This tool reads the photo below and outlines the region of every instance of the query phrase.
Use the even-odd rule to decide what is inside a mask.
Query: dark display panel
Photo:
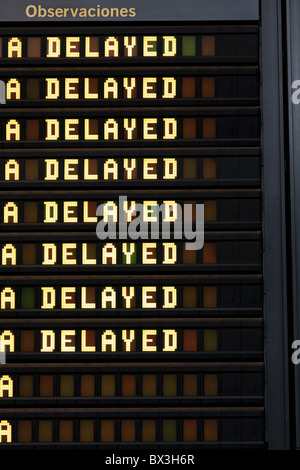
[[[259,50],[259,32],[256,24],[205,25],[201,23],[187,26],[165,24],[154,26],[144,24],[104,26],[1,28],[0,62],[6,87],[6,105],[0,108],[0,229],[0,337],[8,359],[0,379],[1,443],[2,448],[50,448],[58,444],[64,448],[81,447],[113,449],[163,447],[176,449],[180,442],[184,448],[264,448],[264,340],[263,317],[262,203]],[[123,236],[101,240],[96,235],[98,205],[103,204],[112,223],[130,223],[135,219],[134,205],[143,204],[146,223],[158,222],[158,238],[131,239]],[[175,222],[186,210],[191,229],[196,230],[198,205],[204,204],[204,245],[199,249],[189,249],[186,233],[178,240],[175,235]],[[127,196],[128,204],[120,219],[120,196]],[[163,221],[170,222],[170,237],[162,238]],[[165,203],[164,219],[159,219],[158,208]]]

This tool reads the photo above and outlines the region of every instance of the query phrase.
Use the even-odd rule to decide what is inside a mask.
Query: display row
[[[180,265],[197,265],[199,273],[205,265],[218,265],[217,269],[221,270],[223,266],[230,270],[259,271],[261,259],[261,243],[258,234],[246,234],[245,240],[242,233],[229,235],[230,239],[216,242],[206,241],[201,250],[187,249],[186,243],[180,242],[119,242],[72,242],[68,239],[63,242],[54,240],[52,235],[52,241],[36,242],[25,241],[21,243],[0,243],[0,272],[22,272],[22,267],[32,268],[32,272],[41,272],[50,267],[52,272],[70,266],[74,268],[68,272],[73,272],[76,265],[77,273],[81,266],[89,268],[91,272],[102,272],[101,266],[116,266],[123,272],[127,272],[122,267],[129,266],[147,269],[148,266],[157,266],[162,273],[164,267],[173,266],[184,268]],[[210,235],[210,239],[214,237]]]
[[[81,314],[92,314],[94,309],[98,316],[102,313],[116,316],[119,311],[127,316],[142,309],[147,316],[153,312],[156,316],[169,309],[175,314],[174,310],[187,309],[214,309],[221,308],[226,309],[259,309],[261,305],[262,291],[259,276],[247,277],[242,276],[235,278],[234,276],[218,277],[194,280],[194,286],[190,279],[186,279],[181,283],[176,280],[170,280],[170,275],[168,282],[152,279],[152,286],[147,278],[138,282],[134,279],[130,281],[126,272],[118,282],[111,282],[111,286],[102,281],[95,287],[95,280],[91,286],[86,282],[84,286],[78,280],[72,284],[67,279],[61,280],[58,287],[56,280],[51,282],[44,280],[31,280],[31,285],[28,285],[28,276],[23,276],[21,287],[19,276],[15,279],[14,283],[7,279],[6,285],[11,282],[11,287],[2,287],[0,292],[2,316],[5,311],[20,310],[32,314],[36,309],[39,316],[50,311],[68,310],[77,315],[82,310]],[[139,269],[139,276],[144,275]],[[230,310],[227,314],[235,313]]]
[[[51,367],[40,367],[38,372],[36,367],[34,373],[27,373],[27,367],[18,366],[18,373],[10,371],[10,365],[6,365],[0,378],[0,400],[5,406],[20,405],[23,398],[26,402],[33,404],[33,400],[28,399],[40,398],[41,407],[50,402],[52,398],[76,399],[76,404],[80,403],[80,399],[89,398],[102,399],[98,403],[114,403],[122,397],[124,403],[130,403],[126,398],[134,397],[152,404],[157,403],[157,399],[170,398],[172,403],[177,403],[185,397],[193,403],[212,398],[216,401],[216,397],[233,401],[242,397],[245,403],[249,398],[249,403],[261,402],[263,398],[264,383],[262,369],[258,366],[245,365],[242,372],[239,366],[223,366],[226,371],[212,371],[216,366],[206,366],[207,371],[198,373],[199,366],[182,364],[180,372],[161,370],[167,367],[160,365],[160,372],[146,372],[147,367],[141,373],[142,365],[138,366],[140,370],[135,373],[128,371],[114,373],[106,371],[91,373],[87,370],[83,373],[72,373],[70,365],[61,372],[52,372]],[[96,403],[96,400],[89,400],[89,404]],[[136,401],[129,400],[131,405]],[[71,404],[70,399],[65,402]]]
[[[196,144],[192,140],[227,140],[227,145],[243,145],[256,146],[258,142],[260,129],[259,122],[259,114],[257,110],[245,110],[242,115],[237,116],[235,111],[226,110],[221,114],[230,114],[226,116],[222,116],[214,109],[211,117],[194,117],[193,114],[200,114],[204,112],[197,110],[189,111],[190,117],[157,117],[158,112],[151,111],[152,117],[135,117],[136,112],[140,116],[142,111],[127,111],[127,117],[117,117],[97,118],[102,114],[108,115],[109,111],[89,111],[90,115],[94,113],[95,117],[78,117],[79,112],[73,117],[57,118],[62,112],[56,110],[55,117],[35,118],[33,114],[27,119],[16,117],[8,119],[0,119],[0,138],[2,142],[36,141],[41,145],[41,140],[45,143],[64,142],[71,143],[83,141],[99,145],[102,141],[106,144],[110,141],[115,144],[119,144],[123,141],[141,144],[141,140],[146,145],[156,143],[160,140],[178,145],[177,141],[182,139]],[[169,111],[161,111],[158,113],[166,116]],[[124,114],[123,110],[118,114]]]
[[[115,241],[118,239],[130,242],[140,238],[148,241],[159,240],[161,236],[160,230],[164,230],[164,239],[170,241],[187,238],[191,240],[200,234],[202,220],[206,230],[216,228],[220,229],[224,228],[238,229],[259,229],[261,225],[261,207],[259,190],[247,191],[236,191],[232,190],[224,192],[221,198],[219,192],[206,193],[204,199],[190,200],[174,200],[164,199],[140,200],[130,199],[124,209],[121,202],[111,194],[112,200],[102,199],[84,200],[80,199],[66,200],[69,196],[48,193],[45,199],[40,199],[40,194],[31,195],[31,200],[28,200],[28,195],[21,200],[18,194],[9,201],[5,200],[0,201],[0,225],[3,230],[19,230],[23,226],[30,225],[31,231],[38,231],[51,228],[56,229],[71,227],[76,231],[84,229],[94,233],[99,239]],[[196,232],[194,223],[200,224]],[[6,192],[0,196],[7,198]],[[126,199],[126,195],[119,198]]]
[[[166,327],[154,328],[157,324],[162,322],[149,321],[150,327],[144,329],[134,327],[134,324],[124,329],[113,325],[107,328],[87,329],[49,329],[50,321],[41,329],[31,330],[14,328],[1,330],[0,341],[1,350],[6,352],[7,362],[13,362],[22,358],[32,360],[31,352],[41,361],[45,360],[54,361],[58,359],[72,361],[72,353],[78,353],[89,360],[98,359],[111,353],[113,357],[121,357],[125,360],[141,357],[155,360],[158,352],[158,358],[166,356],[184,360],[185,353],[194,353],[191,357],[200,359],[202,353],[219,353],[216,360],[223,356],[232,359],[245,355],[254,360],[261,360],[263,351],[263,333],[260,319],[245,320],[234,320],[230,323],[223,320],[223,327],[215,328],[192,328],[191,321],[188,330],[178,326],[170,328],[169,324],[176,325],[176,321],[165,322]],[[211,325],[217,323],[210,320]],[[75,354],[74,360],[79,356]]]
[[[49,69],[42,75],[27,77],[22,69],[22,75],[16,74],[5,79],[7,105],[18,104],[27,104],[26,100],[34,100],[34,105],[54,103],[62,102],[68,106],[74,102],[81,105],[85,105],[84,100],[88,100],[87,105],[105,105],[109,100],[109,105],[116,104],[121,100],[122,104],[130,106],[137,104],[142,105],[154,104],[158,106],[186,104],[184,100],[190,100],[190,104],[194,103],[191,99],[199,100],[203,98],[207,100],[217,98],[216,105],[221,105],[219,100],[226,99],[234,102],[258,104],[258,81],[257,70],[249,68],[237,69],[238,75],[234,75],[231,69],[219,71],[212,69],[198,71],[199,75],[195,76],[193,69],[187,76],[187,71],[183,72],[163,69],[150,72],[142,69],[138,72],[134,71],[134,75],[127,76],[128,70],[124,70],[122,74],[119,70],[109,74],[106,70],[95,72],[89,71],[89,76],[80,69],[77,74],[72,67],[72,73],[61,72],[55,76]],[[143,100],[148,100],[144,104]]]
[[[243,443],[252,448],[263,448],[263,438],[264,434],[262,409],[227,411],[214,409],[204,411],[200,408],[195,408],[193,415],[186,410],[174,408],[173,412],[159,409],[160,417],[155,417],[158,408],[147,408],[142,411],[133,410],[129,416],[115,416],[120,414],[118,409],[108,409],[105,414],[93,409],[88,413],[76,412],[76,418],[67,413],[63,416],[59,410],[54,409],[55,417],[48,413],[35,413],[35,418],[30,418],[20,411],[16,417],[11,413],[4,413],[8,416],[0,420],[0,436],[1,448],[7,447],[4,443],[11,443],[7,448],[15,448],[13,443],[19,443],[18,448],[27,448],[20,445],[28,443],[42,444],[53,443],[77,443],[80,450],[80,444],[99,444],[99,448],[112,444],[127,444],[140,442],[143,446],[153,443],[157,446],[161,442],[164,446],[164,451],[171,443],[176,443],[178,451],[178,443],[183,442],[185,450],[194,443],[194,449],[205,448],[205,444],[211,444],[219,442],[221,447],[223,441],[230,444],[230,448],[239,448]],[[115,451],[115,446],[110,447],[110,449]],[[155,447],[156,455],[159,448]]]
[[[45,186],[58,183],[75,184],[80,187],[84,184],[101,186],[105,184],[115,185],[127,183],[134,184],[138,183],[155,185],[156,180],[161,184],[172,183],[177,186],[183,180],[188,180],[188,184],[201,180],[201,185],[208,183],[227,185],[248,185],[259,186],[260,180],[260,156],[253,151],[253,155],[222,155],[217,157],[213,156],[155,157],[139,158],[113,157],[94,158],[82,156],[78,157],[71,155],[67,158],[50,156],[45,158],[8,158],[0,160],[0,179],[2,183],[11,183],[10,188],[16,186],[18,182],[41,183]]]
[[[213,57],[219,59],[233,57],[257,60],[258,56],[258,38],[256,34],[242,34],[242,40],[239,34],[183,34],[163,34],[157,35],[135,34],[133,27],[130,35],[119,34],[115,35],[99,35],[89,36],[75,35],[69,36],[65,34],[59,35],[23,36],[19,34],[6,36],[2,36],[2,43],[0,49],[1,58],[16,59],[26,58],[33,59],[39,58],[72,60],[83,58],[96,61],[97,64],[106,63],[118,64],[117,59],[125,59],[132,64],[143,59],[153,60],[160,57],[166,64],[172,58],[200,57],[204,58]]]

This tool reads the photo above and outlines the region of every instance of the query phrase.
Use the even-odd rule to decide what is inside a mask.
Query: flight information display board
[[[0,229],[0,341],[7,360],[0,370],[0,447],[5,448],[86,448],[125,449],[174,448],[264,447],[264,368],[261,162],[259,62],[259,32],[257,23],[145,23],[127,23],[2,25],[0,49],[1,78],[5,83],[5,104],[0,104]],[[99,206],[105,222],[116,225],[115,238],[99,230]],[[201,206],[204,210],[204,244],[195,245]],[[177,223],[184,219],[186,229],[179,238]],[[132,236],[134,221],[144,229]],[[155,237],[146,229],[156,223]],[[169,223],[169,234],[164,233],[164,224]],[[140,219],[136,208],[144,208]]]

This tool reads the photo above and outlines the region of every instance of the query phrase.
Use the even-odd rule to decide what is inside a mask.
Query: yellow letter
[[[42,303],[41,308],[44,309],[52,309],[55,307],[56,303],[56,292],[54,288],[52,287],[42,287],[41,289],[43,294],[42,297]]]
[[[176,79],[172,77],[163,77],[163,94],[162,98],[166,98],[170,99],[175,97],[176,95]]]
[[[6,140],[10,141],[13,140],[19,141],[20,139],[20,125],[18,121],[14,119],[10,119],[6,124]]]
[[[130,206],[129,208],[129,203],[127,199],[124,201],[123,202],[123,210],[126,212],[127,216],[127,222],[131,222],[132,220],[133,215],[135,214],[136,208],[136,203],[135,201],[131,201]]]
[[[131,180],[133,176],[132,174],[136,167],[136,159],[129,159],[125,158],[124,160],[125,178]]]
[[[143,138],[146,140],[152,140],[157,139],[156,127],[157,123],[157,119],[155,118],[144,118],[143,121]]]
[[[80,52],[78,51],[76,51],[77,46],[80,42],[80,37],[66,37],[66,57],[80,57]],[[75,51],[73,50],[71,49],[75,49]]]
[[[131,264],[131,258],[132,256],[135,252],[135,244],[133,243],[123,243],[122,246],[122,251],[125,256],[126,262],[126,264]],[[127,251],[127,245],[131,246],[130,247],[129,251]]]
[[[41,287],[43,294],[42,304],[41,308],[53,308],[55,307],[55,303],[56,293],[54,287]]]
[[[136,128],[136,120],[137,119],[133,118],[129,120],[130,119],[125,118],[124,121],[124,128],[126,132],[126,139],[131,140],[133,139],[133,132]],[[129,122],[130,120],[130,124]]]
[[[41,330],[42,338],[42,347],[40,351],[43,352],[53,352],[55,349],[55,332],[52,330]]]
[[[126,76],[123,80],[123,85],[126,90],[126,97],[127,99],[131,99],[132,97],[132,92],[136,86],[136,79],[133,77],[129,79]],[[130,79],[130,84],[129,82]]]
[[[97,180],[98,178],[98,174],[90,174],[89,171],[89,159],[84,159],[84,179],[87,180]]]
[[[118,97],[118,82],[113,78],[107,78],[104,83],[104,99],[111,98],[117,99]]]
[[[5,396],[9,397],[13,397],[13,381],[9,375],[3,375],[0,379],[0,397],[4,397],[4,393],[2,392],[7,391],[7,395],[6,393]]]
[[[102,264],[106,265],[107,264],[117,264],[117,251],[116,246],[112,243],[106,243],[103,245],[102,252]],[[112,261],[110,262],[112,263],[108,263],[108,260]]]
[[[47,48],[48,46],[47,53],[47,57],[56,58],[60,56],[60,38],[58,37],[48,37],[47,40]]]
[[[149,300],[153,300],[154,295],[152,294],[156,294],[156,286],[152,286],[146,287],[148,286],[143,286],[142,289],[142,308],[156,308],[157,304],[156,305],[156,301],[152,302]]]
[[[109,57],[113,56],[114,57],[118,57],[119,54],[118,49],[118,40],[114,37],[107,37],[105,41],[105,57]],[[112,52],[112,54],[109,53]]]
[[[157,244],[155,243],[151,243],[147,242],[149,243],[143,243],[142,246],[142,263],[145,264],[155,264],[158,262],[157,261],[156,257],[154,257],[156,253]]]
[[[156,84],[157,80],[155,77],[143,77],[143,98],[155,99],[157,96],[157,94],[155,90],[155,86],[152,84]]]
[[[76,309],[76,304],[72,302],[73,297],[72,294],[76,292],[76,288],[74,287],[62,287],[61,290],[61,308],[64,309]]]
[[[107,119],[104,124],[104,140],[109,140],[110,138],[110,136],[112,136],[112,140],[118,140],[118,122],[111,118],[112,119]]]
[[[14,334],[9,330],[4,330],[2,334],[0,336],[0,351],[3,352],[8,350],[8,352],[14,352]],[[8,349],[5,347],[8,346]]]
[[[75,336],[75,330],[62,330],[61,333],[61,351],[64,352],[75,352],[75,346],[67,345],[68,343],[72,343],[72,338],[66,338],[69,336]]]
[[[135,337],[135,330],[129,330],[129,334],[129,338],[127,338],[127,332],[128,330],[122,330],[122,340],[124,341],[125,345],[125,351],[127,352],[131,351],[131,343],[134,341]]]
[[[124,46],[126,47],[127,51],[127,55],[128,57],[132,57],[133,55],[133,50],[136,45],[136,37],[133,36],[129,37],[125,36],[124,39]],[[130,43],[129,41],[130,38]]]
[[[16,160],[12,159],[9,159],[5,164],[5,179],[6,181],[19,180],[19,164]]]
[[[177,135],[177,120],[174,118],[163,118],[164,128],[163,135],[163,139],[176,139]]]
[[[8,287],[5,287],[1,292],[1,309],[15,309],[15,292],[12,288]],[[8,303],[8,307],[7,305]]]
[[[155,339],[152,337],[150,336],[156,336],[157,334],[157,330],[142,330],[142,351],[152,352],[157,351],[157,346],[154,344],[153,343],[155,343],[156,337]]]
[[[5,442],[9,443],[12,442],[12,428],[10,423],[6,420],[1,420],[0,423],[0,442]]]
[[[76,84],[80,83],[79,82],[79,78],[65,78],[65,98],[68,99],[77,99],[79,98],[79,94],[76,91]]]
[[[89,88],[90,82],[90,78],[85,77],[84,82],[84,98],[87,99],[98,99],[98,92],[94,93],[91,93],[89,90],[90,86]]]
[[[99,57],[99,52],[97,51],[91,51],[90,42],[90,37],[86,37],[85,40],[85,56],[88,57]]]
[[[163,201],[164,207],[164,212],[165,210],[163,222],[175,222],[177,219],[177,215],[178,209],[176,201]]]
[[[107,330],[105,331],[104,331],[101,337],[101,341],[102,345],[101,346],[101,350],[102,352],[106,352],[107,351],[107,347],[110,346],[110,350],[111,352],[115,352],[116,350],[116,337],[113,331],[111,330]]]
[[[45,214],[44,223],[53,223],[57,222],[58,216],[58,206],[56,202],[52,201],[44,201],[45,210]]]
[[[95,346],[87,346],[86,343],[86,330],[82,330],[81,333],[81,351],[86,352],[95,352],[96,349]]]
[[[77,223],[78,221],[78,217],[74,214],[76,214],[76,209],[78,205],[78,202],[76,201],[64,201],[64,222],[67,223]]]
[[[54,159],[46,159],[45,162],[46,166],[45,171],[46,175],[44,179],[47,180],[57,180],[59,175],[59,164],[58,160]]]
[[[6,99],[20,99],[21,97],[21,86],[19,80],[15,79],[16,78],[12,78],[7,82],[6,89]]]
[[[118,163],[113,159],[109,159],[105,161],[104,166],[104,180],[114,179],[117,180],[118,178]],[[112,175],[112,178],[110,178],[110,175]]]
[[[103,221],[106,222],[117,222],[118,214],[118,209],[116,204],[112,201],[107,201],[109,202],[105,203],[103,213]]]
[[[53,243],[44,243],[42,244],[43,248],[43,259],[42,264],[45,265],[52,265],[56,264],[57,258],[57,252],[56,245]]]
[[[16,247],[12,244],[5,244],[2,249],[2,265],[16,265]],[[7,262],[10,261],[9,263]]]
[[[45,98],[48,99],[56,99],[59,97],[60,91],[60,84],[58,79],[56,78],[46,78],[47,86],[47,93]]]
[[[15,57],[20,58],[22,57],[22,43],[20,39],[16,37],[14,37],[10,39],[8,43],[8,58],[11,58]]]
[[[96,264],[97,262],[98,261],[94,258],[88,258],[87,255],[87,243],[83,243],[82,246],[82,264]]]
[[[158,205],[157,201],[144,201],[143,204],[143,218],[144,222],[157,222],[158,220],[157,205]]]
[[[76,172],[78,165],[78,159],[65,159],[64,162],[64,179],[67,180],[78,180],[78,173],[76,173]]]
[[[78,134],[75,126],[78,126],[79,122],[79,119],[65,119],[65,140],[77,140],[79,139],[79,135]]]
[[[173,286],[163,286],[162,288],[164,292],[164,301],[163,308],[175,308],[177,304],[177,289]]]
[[[157,159],[155,158],[144,158],[143,163],[143,178],[146,179],[157,179],[157,170],[156,170],[154,165],[157,165]]]
[[[163,49],[164,51],[163,56],[169,56],[169,57],[177,55],[176,54],[176,37],[172,36],[163,36]]]
[[[89,201],[83,201],[83,222],[86,223],[96,223],[98,219],[97,220],[97,216],[90,216],[88,215],[89,207]]]
[[[18,206],[13,202],[7,202],[4,207],[4,223],[18,223]]]
[[[145,36],[144,38],[143,51],[143,55],[146,56],[157,56],[156,45],[157,41],[157,37],[155,36]]]
[[[62,243],[62,264],[70,265],[72,264],[73,265],[77,264],[76,257],[76,252],[77,244],[75,243]],[[75,255],[74,253],[75,250]]]
[[[86,287],[82,287],[81,290],[81,307],[82,309],[89,308],[96,308],[96,304],[94,302],[92,303],[87,303],[86,298],[87,289]]]
[[[131,308],[132,300],[135,294],[135,287],[133,286],[127,287],[129,286],[122,286],[122,296],[125,300],[125,308]],[[127,293],[129,287],[129,296]]]
[[[164,174],[163,179],[176,179],[177,175],[177,160],[174,158],[165,158],[163,159],[164,163]]]
[[[162,264],[175,264],[177,261],[177,247],[175,243],[174,243],[168,242],[170,243],[163,243],[164,251],[163,260]]]
[[[174,351],[177,349],[177,334],[176,330],[172,329],[170,330],[163,330],[164,338],[164,344],[163,351],[169,351],[167,352]]]
[[[59,136],[59,121],[56,119],[45,119],[46,125],[46,133],[45,140],[58,140]]]
[[[102,292],[102,308],[112,308],[116,308],[116,294],[115,290],[111,287],[106,287]],[[107,307],[107,304],[111,304],[111,306],[109,307]]]
[[[90,131],[90,119],[84,119],[84,139],[87,140],[97,140],[99,136],[98,134],[91,134]]]

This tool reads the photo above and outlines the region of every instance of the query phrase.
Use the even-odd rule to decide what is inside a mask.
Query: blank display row
[[[181,373],[167,372],[169,373],[122,373],[82,374],[63,373],[59,374],[20,374],[17,378],[14,374],[2,376],[0,380],[0,398],[20,398],[39,397],[43,398],[60,397],[100,397],[104,398],[115,397],[199,397],[218,397],[253,396],[258,397],[263,395],[263,373],[257,372]]]
[[[210,442],[215,442],[219,440],[219,419],[186,419],[104,419],[100,420],[88,419],[44,419],[34,420],[26,419],[0,421],[1,431],[0,443],[8,442],[29,443],[33,442],[42,443],[49,443],[53,442],[70,443],[74,442],[87,443],[100,442],[104,443],[115,442],[163,442],[195,442],[199,441]]]
[[[7,419],[1,421],[1,442],[38,443],[49,443],[53,442],[70,443],[74,442],[83,443],[99,442],[104,444],[118,442],[122,443],[139,442],[145,443],[158,442],[170,443],[175,442],[233,442],[262,443],[264,430],[262,417],[253,416],[232,417],[212,417],[204,418],[196,416],[192,418],[178,417],[169,417],[158,419],[147,418],[93,419],[89,418],[83,419],[48,419]]]

